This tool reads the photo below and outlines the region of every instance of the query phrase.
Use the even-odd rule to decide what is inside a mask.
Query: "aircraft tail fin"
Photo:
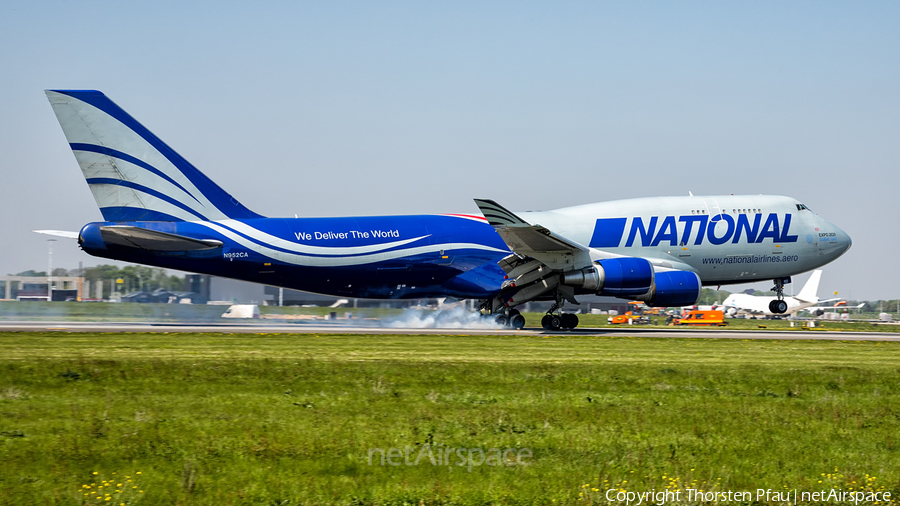
[[[818,301],[817,293],[822,271],[823,270],[815,270],[799,293],[795,298],[805,302],[810,302],[814,303]]]
[[[94,90],[45,90],[48,98],[105,220],[114,222],[137,221],[186,221],[258,218],[262,216],[252,212],[192,165],[102,93]]]

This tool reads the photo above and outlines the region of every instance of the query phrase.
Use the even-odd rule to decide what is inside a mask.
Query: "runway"
[[[582,328],[564,331],[551,331],[535,328],[519,330],[469,329],[453,328],[399,328],[338,323],[330,324],[269,324],[259,323],[237,324],[130,323],[38,322],[0,322],[0,332],[80,332],[103,333],[107,332],[126,333],[166,332],[173,333],[234,333],[243,334],[266,333],[289,334],[448,335],[495,335],[518,336],[590,337],[688,338],[707,339],[816,340],[845,341],[871,341],[900,342],[900,332],[857,332],[814,330],[780,331],[770,330],[730,330],[718,328],[690,329],[668,327],[592,328]]]

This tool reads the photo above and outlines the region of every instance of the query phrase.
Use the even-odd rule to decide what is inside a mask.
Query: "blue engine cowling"
[[[645,301],[648,305],[656,307],[671,307],[693,305],[699,300],[702,284],[698,275],[691,271],[668,271],[656,273],[648,260],[641,258],[627,257],[602,260],[591,266],[580,270],[567,272],[562,275],[560,281],[564,285],[575,286],[587,291],[594,291],[599,295],[604,295]]]
[[[654,272],[651,264],[643,258],[622,258],[602,260],[598,262],[603,272],[602,290],[598,294],[622,297],[635,296],[645,294],[650,290],[654,277]]]
[[[648,294],[653,284],[654,272],[652,265],[646,259],[633,257],[618,258],[602,260],[590,266],[580,270],[570,271],[562,274],[560,281],[564,285],[580,287],[582,290],[595,292],[599,295],[604,295],[628,298]]]
[[[695,305],[700,297],[702,286],[701,280],[697,274],[691,271],[667,271],[654,274],[654,290],[645,301],[650,307],[673,307]]]

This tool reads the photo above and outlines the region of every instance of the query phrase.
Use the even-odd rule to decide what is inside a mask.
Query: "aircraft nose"
[[[820,237],[819,243],[820,251],[833,259],[836,259],[848,251],[852,245],[852,240],[847,233],[835,225],[828,223],[828,229],[823,229],[832,231],[825,237]]]
[[[837,231],[840,254],[842,254],[849,250],[852,245],[852,240],[846,232],[839,228],[835,227],[836,231]]]

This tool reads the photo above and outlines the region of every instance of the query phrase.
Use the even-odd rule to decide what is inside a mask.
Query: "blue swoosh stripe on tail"
[[[200,190],[207,199],[223,213],[231,219],[245,219],[262,218],[263,216],[251,211],[240,203],[161,140],[102,93],[95,90],[49,90],[54,92],[64,94],[86,103],[102,111],[118,121],[141,137],[165,157]]]
[[[98,184],[104,184],[122,186],[137,190],[167,202],[195,216],[201,220],[207,220],[207,218],[179,201],[168,196],[158,191],[139,184],[123,180],[108,178],[91,178],[86,180],[89,185]],[[137,208],[125,207],[129,209],[136,209],[147,210],[143,208]],[[114,221],[121,221],[119,220],[111,220]]]
[[[120,159],[127,162],[145,169],[156,175],[161,177],[183,191],[197,202],[203,205],[195,196],[181,185],[166,174],[158,169],[141,160],[120,151],[97,145],[80,143],[71,143],[70,146],[73,151],[78,151],[93,152]]]

